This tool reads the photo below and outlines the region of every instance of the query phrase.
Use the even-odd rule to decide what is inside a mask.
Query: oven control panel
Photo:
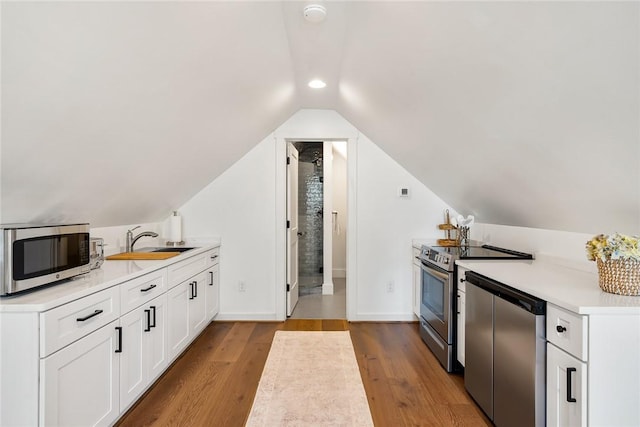
[[[452,271],[453,267],[453,263],[454,257],[450,254],[445,252],[441,252],[431,247],[423,246],[421,249],[420,259],[427,264],[431,264],[448,271]]]

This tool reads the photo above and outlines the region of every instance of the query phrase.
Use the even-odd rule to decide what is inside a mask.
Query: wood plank
[[[280,330],[349,330],[375,426],[490,426],[491,424],[465,391],[462,376],[447,374],[421,340],[416,323],[349,323],[343,320],[290,319],[285,322],[217,322],[210,324],[188,349],[127,414],[119,421],[118,426],[199,425],[243,426],[248,416],[275,331]]]
[[[108,256],[104,259],[109,260],[163,260],[174,257],[180,255],[180,252],[126,252]]]

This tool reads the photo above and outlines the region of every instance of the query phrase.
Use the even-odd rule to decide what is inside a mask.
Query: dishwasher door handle
[[[566,390],[567,395],[566,398],[567,402],[573,403],[578,401],[573,397],[572,398],[573,393],[572,392],[572,373],[576,372],[577,370],[576,368],[568,367],[566,371],[566,381],[567,379]]]

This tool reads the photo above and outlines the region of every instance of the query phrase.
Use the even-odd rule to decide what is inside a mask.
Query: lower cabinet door
[[[211,321],[215,317],[219,311],[219,265],[217,264],[208,269],[207,276],[206,295],[206,301],[207,321]]]
[[[119,362],[116,352],[118,348],[118,339],[117,322],[114,321],[40,361],[41,378],[40,385],[40,425],[53,426],[109,426],[119,417]]]
[[[167,315],[168,311],[166,295],[163,295],[149,302],[148,307],[151,311],[152,323],[151,331],[145,336],[146,340],[146,346],[145,344],[146,354],[145,359],[147,363],[147,371],[149,382],[153,381],[164,371],[167,366],[169,361],[167,340]]]
[[[189,307],[190,305],[191,289],[189,281],[176,286],[167,292],[167,335],[169,359],[172,360],[183,351],[189,342],[190,336]]]
[[[120,325],[122,328],[122,350],[120,354],[120,407],[124,409],[136,399],[146,387],[146,381],[143,362],[144,362],[144,330],[147,329],[148,316],[143,307],[139,307],[121,318]]]
[[[587,425],[587,367],[585,363],[547,342],[547,427],[558,426],[566,427]]]
[[[459,290],[457,297],[457,322],[457,359],[462,366],[466,365],[465,364],[465,307],[466,298],[465,293]]]
[[[190,301],[189,313],[191,330],[195,336],[208,324],[206,308],[206,294],[208,283],[208,275],[205,270],[190,280],[193,284],[195,291],[194,296]]]
[[[413,311],[416,316],[420,318],[421,291],[422,270],[420,266],[414,263],[413,266],[413,296],[412,300],[413,304]]]
[[[146,390],[150,383],[162,373],[168,364],[167,333],[166,323],[167,301],[166,295],[162,295],[132,311],[121,318],[122,336],[122,350],[120,354],[120,410],[124,411]]]

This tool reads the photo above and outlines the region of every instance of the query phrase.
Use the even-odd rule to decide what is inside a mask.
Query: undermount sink
[[[160,248],[152,250],[151,252],[183,252],[191,250],[196,248],[190,247],[168,247],[164,248]]]
[[[193,249],[197,249],[194,247],[144,247],[146,248],[137,249],[136,248],[134,252],[145,252],[149,253],[160,252],[180,252],[180,253],[188,251]]]

